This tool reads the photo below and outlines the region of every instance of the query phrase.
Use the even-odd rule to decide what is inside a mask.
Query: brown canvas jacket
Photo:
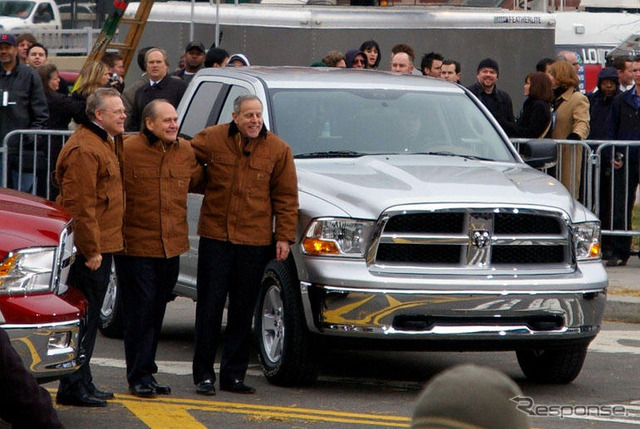
[[[298,207],[297,177],[291,149],[284,141],[264,128],[260,135],[243,147],[242,139],[234,123],[207,127],[193,138],[191,144],[199,161],[206,164],[207,182],[199,222],[199,234],[204,237],[240,244],[257,246],[272,244],[273,218],[275,215],[275,240],[295,242]]]
[[[126,206],[124,226],[125,246],[125,254],[131,256],[171,258],[189,250],[187,214],[187,194],[204,181],[204,169],[197,162],[189,142],[181,139],[171,143],[167,147],[151,133],[141,132],[136,135],[126,136],[124,142],[124,186],[126,197]]]
[[[97,125],[91,123],[79,127],[64,146],[58,158],[56,166],[56,177],[60,186],[60,194],[56,201],[70,212],[74,219],[75,244],[79,252],[88,259],[103,253],[117,252],[123,249],[122,223],[124,208],[124,199],[121,175],[115,144],[107,140],[107,133]]]

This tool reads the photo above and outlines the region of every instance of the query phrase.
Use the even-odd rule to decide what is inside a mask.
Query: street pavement
[[[609,284],[606,309],[605,312],[605,320],[610,321],[633,323],[640,323],[640,258],[636,255],[632,255],[625,266],[615,267],[605,267],[609,277]],[[607,262],[603,260],[603,265]]]

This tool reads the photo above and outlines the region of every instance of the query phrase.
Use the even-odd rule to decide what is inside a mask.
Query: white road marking
[[[640,354],[640,332],[631,330],[619,331],[614,330],[610,331],[605,331],[600,332],[594,341],[589,345],[589,352],[623,354]]]
[[[192,362],[180,361],[156,361],[158,368],[158,372],[175,375],[192,375]],[[107,367],[126,369],[126,364],[124,359],[102,358],[93,357],[91,360],[91,364]],[[254,369],[250,367],[246,374],[253,376],[262,376],[262,371],[258,369]],[[219,364],[215,364],[215,370],[219,371]],[[260,367],[256,365],[256,368]]]

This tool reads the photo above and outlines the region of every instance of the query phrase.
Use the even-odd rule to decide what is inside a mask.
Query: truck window
[[[445,152],[453,154],[473,156],[503,161],[512,161],[513,157],[504,140],[483,114],[466,95],[423,91],[393,91],[368,88],[348,90],[340,89],[286,89],[274,91],[272,98],[275,132],[290,144],[295,155],[335,151],[354,151],[360,153],[408,153]]]
[[[43,3],[38,6],[35,14],[33,19],[34,23],[45,23],[50,22],[53,18],[53,10],[50,4]]]
[[[230,89],[224,103],[217,123],[227,123],[232,121],[233,103],[236,98],[241,95],[249,94],[250,92],[247,88],[236,85],[232,85]]]
[[[11,0],[9,1],[0,1],[0,16],[16,17],[23,18],[27,18],[30,14],[35,4],[34,2],[26,1],[15,1]]]
[[[208,126],[216,123],[217,116],[216,113],[219,109],[215,108],[219,103],[215,102],[221,97],[220,93],[224,85],[217,82],[203,82],[199,86],[187,108],[185,113],[180,131],[180,135],[190,138],[194,136],[199,132]]]

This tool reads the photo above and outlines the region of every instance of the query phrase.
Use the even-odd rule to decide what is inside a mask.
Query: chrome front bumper
[[[13,346],[22,358],[25,366],[39,382],[57,379],[74,372],[81,366],[79,355],[79,342],[80,320],[73,320],[65,322],[38,325],[14,324],[7,324],[0,326],[6,331],[10,338]]]
[[[357,277],[357,269],[340,269],[343,279],[334,283],[301,281],[300,286],[307,325],[310,331],[325,335],[371,339],[480,341],[491,340],[503,341],[560,340],[587,340],[596,336],[602,322],[606,300],[607,277],[601,262],[585,264],[583,272],[546,278],[542,276],[478,279],[471,280],[462,276],[443,278],[383,278],[367,275],[349,285],[344,280],[345,272]]]

